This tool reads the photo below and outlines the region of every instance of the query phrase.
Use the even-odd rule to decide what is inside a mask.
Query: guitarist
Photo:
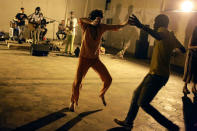
[[[16,16],[18,29],[19,30],[18,43],[21,44],[22,42],[22,40],[24,36],[25,23],[25,19],[28,19],[27,15],[24,13],[24,9],[25,8],[21,7],[21,11],[19,14],[18,12]]]
[[[47,21],[46,20],[44,17],[41,21],[40,27],[41,29],[40,36],[40,40],[44,40],[44,38],[47,32],[48,31],[46,27],[47,25],[47,24],[55,22],[55,20]]]
[[[38,44],[41,30],[40,26],[41,24],[42,19],[43,21],[43,13],[42,15],[40,7],[36,7],[35,11],[31,16],[30,14],[30,18],[29,23],[33,24],[34,30],[32,31],[33,37],[33,44],[37,44],[36,43]]]
[[[40,35],[40,40],[44,40],[44,38],[48,30],[47,31],[46,25],[50,23],[49,22],[48,23],[44,17],[43,20],[41,22],[41,27],[40,25],[41,30]]]

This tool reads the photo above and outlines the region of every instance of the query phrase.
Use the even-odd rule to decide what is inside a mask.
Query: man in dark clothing
[[[44,38],[48,30],[47,30],[46,26],[49,22],[48,23],[44,17],[42,21],[41,20],[41,24],[40,28],[41,26],[40,39],[41,41],[45,39]]]
[[[21,43],[21,41],[24,36],[25,23],[25,19],[28,19],[26,14],[24,13],[24,9],[22,6],[21,11],[21,13],[17,13],[16,18],[18,21],[17,20],[17,24],[19,31],[19,38],[18,42]]]
[[[175,48],[179,48],[184,54],[186,52],[184,47],[181,44],[176,38],[173,32],[168,31],[169,18],[165,15],[163,14],[159,14],[155,19],[154,30],[150,29],[150,28],[145,26],[139,21],[135,15],[134,14],[131,18],[130,16],[129,24],[137,27],[144,30],[156,39],[153,51],[153,53],[150,66],[150,70],[148,74],[147,74],[142,82],[137,88],[134,92],[133,95],[130,106],[130,108],[126,117],[125,120],[121,121],[117,119],[114,119],[115,122],[120,125],[128,128],[132,128],[133,127],[133,123],[137,115],[140,106],[146,113],[147,113],[153,117],[156,121],[166,128],[171,131],[178,131],[179,129],[180,128],[165,117],[150,104],[150,103],[162,87],[167,83],[170,73],[170,57],[172,53],[172,52]]]

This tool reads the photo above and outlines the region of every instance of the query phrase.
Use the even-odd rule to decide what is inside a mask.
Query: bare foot
[[[104,106],[106,106],[107,105],[105,100],[104,95],[101,95],[100,97]]]
[[[70,111],[73,112],[74,112],[74,104],[75,103],[71,102],[69,108]]]

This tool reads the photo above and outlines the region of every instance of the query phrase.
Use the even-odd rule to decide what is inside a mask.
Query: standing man
[[[25,21],[25,19],[28,19],[27,15],[24,13],[24,9],[25,8],[21,7],[21,11],[19,14],[18,12],[16,16],[17,22],[17,24],[19,31],[18,43],[22,43],[22,40],[24,37]]]
[[[61,20],[61,23],[59,23],[58,28],[58,30],[56,34],[58,39],[60,40],[59,34],[60,34],[64,35],[63,40],[65,40],[66,36],[65,30],[66,32],[65,24],[65,20]]]
[[[105,99],[104,96],[112,81],[112,78],[110,74],[105,66],[101,61],[99,57],[99,51],[102,35],[105,32],[111,30],[115,31],[127,25],[128,21],[127,20],[124,24],[118,25],[112,25],[102,24],[101,21],[103,17],[103,13],[102,10],[96,10],[98,9],[94,10],[90,13],[89,18],[81,18],[79,19],[79,23],[82,29],[82,42],[81,49],[79,57],[79,62],[75,79],[73,83],[71,101],[70,106],[70,110],[74,112],[74,108],[75,104],[78,105],[79,94],[79,90],[82,86],[82,81],[86,74],[89,68],[92,67],[99,75],[103,82],[104,83],[100,93],[100,98],[101,98],[104,105],[106,105]]]
[[[66,25],[68,29],[67,32],[67,38],[65,42],[66,42],[65,53],[68,54],[72,55],[73,51],[73,47],[75,36],[75,29],[77,25],[77,20],[78,19],[74,18],[74,13],[72,10],[70,13],[70,18],[68,18],[67,23],[67,25]]]
[[[40,7],[36,7],[35,11],[30,17],[29,23],[30,22],[32,25],[33,23],[34,30],[32,31],[33,37],[33,44],[38,44],[39,43],[40,35],[41,27],[40,29],[41,22],[43,19],[43,13],[42,15]]]
[[[168,29],[169,20],[167,16],[162,14],[160,14],[155,18],[154,29],[154,30],[150,29],[150,28],[145,26],[139,21],[135,15],[134,14],[131,18],[130,16],[129,24],[137,27],[147,32],[151,35],[156,39],[150,66],[150,70],[148,74],[147,74],[142,82],[137,88],[134,92],[131,102],[130,108],[126,117],[125,120],[121,121],[117,119],[113,120],[120,125],[128,128],[132,128],[133,127],[133,123],[140,107],[147,113],[153,117],[156,121],[169,130],[174,131],[178,131],[179,127],[166,118],[155,109],[150,103],[161,88],[167,83],[170,73],[170,68],[169,70],[170,62],[170,57],[172,52],[175,48],[179,48],[184,54],[186,52],[184,47],[181,44],[175,37],[173,32],[169,32]]]

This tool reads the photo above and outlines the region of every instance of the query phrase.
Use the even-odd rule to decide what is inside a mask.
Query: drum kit
[[[11,22],[10,20],[10,27],[9,32],[9,36],[11,40],[16,40],[18,36],[19,32],[17,25],[17,22],[14,18]]]

